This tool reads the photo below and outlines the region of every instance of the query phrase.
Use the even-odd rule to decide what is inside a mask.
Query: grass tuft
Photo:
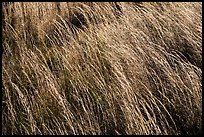
[[[194,135],[202,133],[202,34],[202,3],[196,2],[187,3],[157,2],[89,2],[78,3],[66,2],[23,2],[7,3],[3,2],[2,21],[3,28],[2,43],[3,50],[2,59],[2,135],[99,135],[127,135],[131,134],[138,135]]]

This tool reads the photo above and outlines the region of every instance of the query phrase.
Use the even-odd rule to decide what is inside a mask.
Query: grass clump
[[[140,135],[153,135],[202,134],[202,112],[202,46],[202,3],[196,2],[192,3],[130,2],[92,2],[74,3],[60,2],[40,3],[16,2],[9,4],[3,3],[2,15],[3,27],[2,45],[3,49],[2,62],[2,135],[20,135],[85,135],[89,134],[98,135],[127,135],[131,134]]]

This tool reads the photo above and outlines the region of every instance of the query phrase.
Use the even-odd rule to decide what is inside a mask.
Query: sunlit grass
[[[3,30],[2,45],[3,49],[2,62],[2,134],[17,135],[21,134],[66,135],[70,134],[79,135],[91,134],[95,135],[114,134],[134,134],[138,135],[149,134],[200,134],[202,121],[202,44],[202,3],[174,3],[168,2],[164,3],[146,2],[99,2],[69,3],[15,2],[14,4],[4,5],[2,10]]]

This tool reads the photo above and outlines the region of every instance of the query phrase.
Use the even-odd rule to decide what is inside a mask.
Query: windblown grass
[[[3,4],[3,31],[2,44],[3,48],[2,63],[2,134],[46,134],[50,135],[55,134],[61,135],[68,134],[137,134],[200,134],[202,121],[202,44],[202,3],[166,3],[120,2],[64,3],[17,2],[9,5]]]

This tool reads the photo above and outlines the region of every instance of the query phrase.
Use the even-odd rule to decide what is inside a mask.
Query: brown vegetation
[[[121,2],[100,2],[68,3],[64,2],[58,3],[43,3],[37,2],[33,3],[17,2],[13,4],[3,5],[3,31],[2,44],[3,48],[2,63],[2,134],[49,134],[63,135],[68,134],[137,134],[200,134],[202,121],[202,44],[202,3],[189,3]]]

